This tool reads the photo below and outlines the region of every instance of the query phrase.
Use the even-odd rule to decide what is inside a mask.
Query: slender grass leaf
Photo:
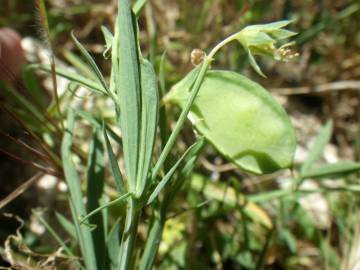
[[[138,17],[139,17],[141,13],[141,12],[145,5],[147,1],[148,0],[138,0],[134,3],[133,7],[133,11],[137,18]]]
[[[146,241],[145,248],[141,258],[139,266],[139,270],[151,270],[161,241],[165,219],[161,213],[159,213],[155,212],[151,222],[150,227]]]
[[[94,130],[93,139],[90,148],[88,160],[87,177],[87,212],[89,213],[96,209],[100,206],[100,201],[102,197],[104,190],[105,173],[104,166],[103,152],[104,152],[102,144],[99,138],[98,130],[96,129]],[[105,243],[105,226],[102,214],[98,213],[89,218],[89,222],[97,227],[91,231],[94,244],[97,261],[97,265],[98,269],[103,269],[106,262],[105,258],[106,254]]]
[[[113,176],[115,181],[116,187],[117,185],[118,191],[122,194],[126,193],[125,192],[125,187],[120,169],[115,155],[112,149],[112,148],[111,144],[107,135],[106,129],[104,126],[103,131],[103,135],[104,135],[107,152],[108,158],[110,162],[111,167]]]
[[[57,75],[67,79],[71,82],[87,88],[93,92],[102,94],[107,95],[106,89],[103,88],[101,84],[98,83],[88,79],[84,77],[79,74],[71,72],[63,68],[57,67],[56,69],[56,73]],[[50,73],[51,69],[50,65],[36,64],[32,64],[27,67],[27,68],[32,69],[39,69]]]
[[[184,158],[183,165],[180,165],[179,169],[179,173],[175,180],[173,181],[172,182],[171,186],[167,189],[163,204],[168,205],[172,202],[176,195],[179,191],[184,182],[184,179],[187,179],[192,171],[198,158],[199,157],[202,150],[205,145],[206,140],[203,138],[199,138],[198,141],[198,147],[196,147],[192,153],[188,155]]]
[[[107,250],[110,261],[110,269],[112,270],[116,270],[118,269],[119,253],[120,247],[119,249],[120,243],[120,223],[121,219],[119,218],[115,223],[111,229],[108,236],[107,241]]]
[[[159,112],[159,121],[160,135],[162,147],[163,149],[170,135],[170,129],[168,125],[167,115],[166,110],[166,106],[164,105],[160,107]],[[164,52],[161,58],[160,64],[159,75],[160,95],[161,100],[165,95],[167,93],[165,92],[166,87],[165,70],[165,56],[166,56],[165,52]],[[164,166],[166,170],[169,168],[169,164],[165,160]]]
[[[296,145],[295,131],[285,111],[269,93],[259,85],[245,77],[231,71],[208,71],[202,85],[188,116],[195,128],[226,157],[242,169],[257,174],[270,173],[276,170],[289,167],[292,163]],[[182,107],[186,105],[187,97],[192,94],[189,90],[193,81],[195,70],[176,85],[172,89],[167,95],[166,99]]]
[[[89,65],[85,63],[75,54],[68,50],[64,50],[63,54],[66,60],[74,67],[84,75],[88,78],[94,81],[98,80],[97,79],[97,75],[94,72],[89,66]]]
[[[331,164],[327,164],[314,168],[309,169],[306,173],[301,176],[304,178],[314,178],[333,177],[339,177],[343,176],[347,174],[354,173],[360,171],[360,163],[354,162],[339,162],[337,163]]]
[[[153,265],[161,240],[163,229],[164,224],[166,220],[166,213],[168,208],[179,191],[181,186],[187,178],[189,174],[192,170],[199,155],[205,144],[205,140],[200,137],[198,147],[190,154],[185,157],[183,162],[184,166],[180,165],[178,169],[180,172],[174,180],[172,184],[167,186],[164,198],[159,205],[154,207],[155,208],[149,228],[149,231],[145,246],[144,251],[141,257],[139,268],[141,270],[150,270]]]
[[[55,240],[63,248],[67,255],[71,256],[75,256],[74,255],[70,249],[56,232],[54,228],[40,215],[35,211],[33,209],[32,212],[46,229]]]
[[[64,172],[66,181],[68,186],[70,197],[70,203],[73,215],[74,222],[76,227],[78,238],[80,243],[80,247],[83,257],[85,263],[86,269],[91,270],[98,270],[97,265],[93,242],[91,234],[89,230],[85,227],[80,225],[78,221],[78,216],[85,216],[86,214],[85,206],[83,202],[83,198],[80,186],[80,182],[73,162],[71,156],[71,152],[73,132],[75,123],[75,115],[73,111],[69,109],[67,120],[67,124],[62,142],[61,151],[61,155],[63,163]]]
[[[161,191],[171,179],[181,163],[189,156],[193,156],[194,152],[198,152],[198,149],[202,147],[204,142],[203,143],[204,138],[199,138],[194,144],[189,147],[186,151],[174,165],[165,175],[161,181],[158,184],[154,190],[149,197],[147,204],[151,204],[157,197]]]
[[[155,72],[150,62],[145,59],[142,59],[141,64],[141,128],[139,152],[138,169],[136,184],[136,196],[140,197],[149,185],[148,178],[153,152],[155,141],[157,127],[159,106],[159,97]]]
[[[100,120],[90,113],[89,112],[77,109],[73,111],[75,111],[76,115],[84,119],[90,123],[93,127],[98,129],[102,129],[104,125],[103,126],[103,121]],[[108,125],[105,124],[105,127],[111,138],[115,140],[117,143],[121,145],[122,144],[122,140],[120,136]]]
[[[97,66],[94,60],[82,44],[78,41],[73,33],[72,31],[71,36],[75,44],[80,51],[83,56],[88,64],[89,64],[100,83],[109,95],[110,94],[108,86],[101,72]]]
[[[125,194],[112,201],[100,206],[101,207],[99,207],[91,212],[87,215],[82,216],[82,217],[79,222],[80,222],[81,225],[83,223],[92,216],[98,213],[104,209],[111,207],[122,202],[126,199],[132,195],[133,194],[129,192]]]
[[[65,217],[65,216],[58,212],[55,212],[55,215],[58,221],[62,227],[69,235],[69,236],[75,240],[77,239],[76,230],[74,224]]]
[[[129,0],[118,0],[119,10],[115,28],[115,33],[112,53],[113,69],[113,74],[118,96],[118,102],[120,106],[120,125],[122,133],[125,168],[129,189],[132,193],[136,191],[136,176],[139,151],[140,121],[140,75],[138,49],[136,29],[134,23]]]
[[[331,120],[329,120],[322,129],[315,139],[311,150],[308,157],[301,167],[300,170],[300,174],[301,176],[307,173],[310,169],[314,162],[319,159],[326,145],[330,140],[331,139],[332,127],[333,125]]]

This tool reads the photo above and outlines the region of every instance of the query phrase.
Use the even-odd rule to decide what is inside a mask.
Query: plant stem
[[[151,183],[155,180],[160,169],[169,154],[170,153],[177,138],[184,125],[191,108],[200,89],[202,83],[205,77],[207,71],[211,63],[214,59],[215,54],[225,45],[231,41],[235,40],[237,33],[235,33],[225,39],[215,46],[211,51],[208,56],[206,56],[202,64],[199,72],[197,76],[193,87],[190,93],[191,93],[186,105],[182,111],[174,129],[169,138],[158,160],[153,169],[151,177]]]
[[[148,234],[148,239],[147,237],[145,248],[140,261],[139,270],[151,270],[154,263],[161,239],[165,222],[165,216],[166,210],[162,205],[160,210],[154,210],[154,215],[152,219]]]
[[[126,218],[125,225],[122,237],[119,256],[120,260],[119,265],[119,270],[129,270],[131,265],[133,254],[135,239],[136,241],[138,223],[140,216],[140,212],[135,199],[131,197],[128,202]]]
[[[193,89],[191,91],[191,95],[185,107],[182,111],[174,129],[169,138],[156,164],[152,172],[151,183],[155,180],[160,169],[165,160],[172,149],[177,137],[185,123],[188,114],[192,106],[199,91],[207,70],[212,60],[208,57],[206,57],[202,65],[198,75],[195,82]]]

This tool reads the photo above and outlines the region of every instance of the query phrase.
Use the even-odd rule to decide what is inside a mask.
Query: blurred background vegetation
[[[194,174],[189,176],[186,187],[172,207],[173,218],[167,221],[157,263],[159,269],[360,269],[360,223],[359,206],[360,178],[358,163],[360,156],[360,2],[355,0],[308,0],[304,1],[282,0],[267,1],[255,0],[150,0],[140,19],[140,41],[145,54],[158,67],[162,54],[166,52],[165,70],[167,78],[165,89],[169,88],[193,68],[190,58],[191,51],[196,48],[206,51],[222,39],[247,25],[287,19],[294,21],[290,28],[297,32],[295,49],[301,55],[293,61],[283,64],[262,58],[260,63],[267,78],[261,78],[250,69],[246,54],[238,44],[232,44],[221,51],[214,66],[233,70],[246,75],[263,85],[285,106],[297,131],[298,147],[293,169],[263,176],[248,175],[235,168],[208,146],[199,161]],[[116,12],[116,1],[98,0],[47,0],[52,47],[60,66],[74,65],[83,75],[88,71],[81,61],[70,36],[72,30],[94,57],[105,75],[110,75],[110,62],[103,58],[104,42],[100,26],[105,25],[112,29]],[[6,252],[13,252],[19,261],[30,257],[35,261],[44,261],[50,257],[56,262],[53,270],[69,258],[57,258],[57,245],[46,227],[47,222],[66,239],[66,233],[55,214],[55,210],[67,217],[66,191],[60,172],[40,179],[17,198],[2,208],[1,213],[11,213],[23,219],[22,240],[32,251],[1,248],[0,253],[6,259]],[[35,133],[44,135],[42,139],[53,146],[55,165],[58,142],[56,125],[52,126],[51,121],[56,121],[56,114],[50,108],[42,120],[35,121],[26,118],[26,108],[11,91],[0,91],[1,108],[0,199],[4,198],[39,170],[23,161],[34,160],[34,153],[15,142],[14,137],[38,149],[38,142],[30,139],[28,132],[10,114],[20,116]],[[22,43],[28,63],[46,61],[48,48],[43,41],[33,1],[15,0],[0,0],[0,27],[12,27],[23,37]],[[15,86],[26,99],[28,89],[38,102],[51,106],[51,77],[35,72],[25,78],[24,86]],[[73,96],[71,103],[100,117],[111,118],[113,113],[106,100],[83,93],[81,97]],[[302,177],[300,168],[310,160],[313,167],[340,162],[351,162],[354,167]],[[19,224],[14,217],[1,216],[0,239],[3,244],[9,235],[14,233]],[[179,149],[189,144],[193,137],[189,126],[182,134]],[[90,128],[83,122],[79,135],[83,142],[91,140]],[[178,109],[168,108],[169,122],[176,119]],[[287,188],[295,181],[299,181],[299,189],[289,193]],[[71,88],[67,82],[59,80],[59,90]],[[145,222],[138,241],[146,238]],[[110,179],[107,188],[111,196],[114,186]],[[78,146],[80,152],[88,148],[87,143]],[[114,209],[114,218],[122,209]]]

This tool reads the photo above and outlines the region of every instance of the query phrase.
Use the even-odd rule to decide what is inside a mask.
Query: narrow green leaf
[[[244,170],[258,174],[270,173],[276,170],[289,167],[292,163],[296,145],[295,131],[285,111],[278,103],[266,90],[256,83],[241,75],[230,71],[214,71],[208,71],[188,117],[196,129],[226,157]],[[190,89],[195,71],[193,71],[176,85],[172,89],[167,95],[167,99],[183,108],[189,95],[191,95]]]
[[[32,212],[43,225],[50,234],[55,240],[59,244],[60,244],[66,253],[66,254],[70,256],[74,256],[74,255],[70,249],[56,232],[56,230],[40,215],[34,210],[32,210]]]
[[[99,138],[98,130],[96,129],[94,130],[93,139],[90,148],[88,160],[87,177],[87,211],[88,213],[96,209],[100,206],[100,201],[102,197],[104,189],[105,173],[104,169],[103,148],[102,144]],[[93,230],[91,232],[95,249],[95,252],[97,260],[97,264],[98,269],[103,269],[105,262],[106,251],[105,246],[105,226],[102,214],[98,213],[89,218],[89,222],[97,227]]]
[[[160,214],[162,213],[157,213],[157,211],[155,211],[154,215],[151,222],[150,227],[146,241],[145,248],[141,258],[139,266],[139,270],[151,270],[160,244],[163,231],[163,227],[165,222],[165,218]]]
[[[71,32],[71,36],[77,48],[78,48],[88,64],[89,64],[100,83],[105,90],[110,95],[109,89],[107,84],[101,72],[97,66],[94,60],[85,48],[76,38],[73,32]]]
[[[339,162],[337,163],[331,164],[327,164],[314,168],[309,169],[306,173],[302,174],[303,179],[304,178],[314,178],[333,177],[337,177],[356,172],[360,170],[360,163],[356,162]]]
[[[98,80],[97,79],[97,75],[94,72],[89,66],[89,65],[85,63],[74,53],[68,50],[64,50],[63,54],[66,60],[74,67],[84,75],[88,78],[94,81]]]
[[[58,221],[63,228],[70,236],[72,238],[75,240],[77,239],[76,230],[74,224],[68,220],[65,216],[58,212],[55,212],[55,215]]]
[[[126,199],[132,195],[133,194],[129,192],[125,194],[112,201],[107,203],[103,205],[102,205],[85,216],[85,215],[82,216],[79,222],[81,224],[83,223],[92,216],[98,213],[104,209],[111,207],[117,204],[118,204]]]
[[[151,163],[155,141],[157,127],[159,106],[159,97],[155,72],[150,62],[142,58],[141,65],[141,128],[139,152],[138,169],[136,184],[136,196],[141,197],[146,189],[146,188],[150,183],[147,181]]]
[[[120,107],[120,125],[122,133],[125,168],[129,189],[132,193],[136,191],[136,183],[137,165],[139,153],[140,119],[140,78],[139,61],[136,29],[134,23],[130,4],[130,0],[118,0],[119,11],[116,23],[114,40],[112,53],[113,69],[113,74]]]
[[[145,5],[147,1],[148,0],[138,0],[134,3],[133,7],[133,11],[137,18],[138,17],[139,17],[141,13],[141,12]]]
[[[160,202],[159,207],[155,207],[151,222],[149,226],[149,231],[144,250],[140,261],[139,270],[149,270],[152,268],[160,243],[164,225],[166,220],[166,213],[168,208],[175,197],[175,196],[179,191],[181,186],[184,182],[184,179],[186,179],[193,168],[198,157],[205,144],[205,140],[201,137],[198,141],[198,146],[190,153],[184,159],[182,163],[178,168],[179,173],[171,184],[166,187],[164,199]]]
[[[300,174],[301,176],[308,173],[308,172],[315,161],[319,159],[327,143],[330,141],[332,132],[332,127],[333,125],[331,120],[329,120],[321,130],[320,132],[315,139],[311,150],[308,157],[301,167],[300,170]]]
[[[179,167],[179,166],[187,157],[192,156],[196,153],[198,152],[199,148],[203,148],[204,138],[199,138],[194,144],[189,147],[186,151],[174,165],[165,175],[161,181],[158,184],[154,190],[149,197],[147,204],[151,204],[157,197],[161,191],[171,179],[174,174]]]
[[[111,229],[108,236],[107,241],[107,250],[110,261],[110,266],[111,270],[116,270],[118,269],[118,265],[119,257],[118,259],[120,247],[120,223],[121,219],[119,218],[115,223]]]
[[[63,163],[64,172],[66,181],[68,186],[70,197],[70,203],[77,232],[81,251],[82,253],[86,268],[86,269],[91,270],[97,270],[97,265],[93,242],[92,237],[90,232],[85,226],[81,226],[78,221],[78,217],[86,215],[85,206],[83,202],[83,198],[80,186],[80,182],[73,162],[71,156],[71,152],[73,132],[75,123],[75,116],[73,110],[68,110],[67,124],[62,142],[61,149],[61,155]]]
[[[89,112],[77,109],[73,111],[77,114],[76,115],[84,119],[90,123],[94,128],[101,129],[103,128],[103,122],[99,119],[95,117],[90,113]],[[117,143],[121,145],[122,144],[122,140],[120,136],[108,125],[105,125],[107,131],[112,139],[114,139]]]
[[[162,148],[164,147],[170,135],[170,129],[168,125],[167,115],[166,110],[166,106],[164,105],[160,107],[159,112],[159,120],[160,136],[161,140]],[[159,75],[160,95],[161,100],[164,97],[166,93],[166,89],[165,68],[165,56],[166,56],[165,52],[164,52],[161,58],[160,64]],[[165,167],[168,167],[166,163],[165,161]]]
[[[124,194],[125,192],[125,187],[121,173],[116,157],[112,149],[112,147],[109,139],[107,135],[106,129],[104,126],[103,131],[103,135],[104,135],[107,152],[108,158],[109,159],[112,171],[116,186],[117,186],[118,190],[121,194]]]
[[[70,72],[66,69],[58,67],[56,69],[56,73],[57,75],[67,79],[71,82],[87,88],[92,91],[96,93],[104,94],[107,95],[106,89],[103,88],[101,84],[98,83],[88,79],[76,73]],[[50,65],[36,64],[32,64],[27,67],[27,68],[32,69],[39,69],[50,73],[51,69]]]

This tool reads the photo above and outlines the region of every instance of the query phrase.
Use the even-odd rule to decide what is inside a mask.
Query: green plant
[[[257,73],[264,76],[255,60],[253,55],[265,55],[281,61],[293,57],[288,48],[289,43],[281,44],[296,33],[283,29],[291,22],[285,21],[270,24],[249,26],[227,38],[214,47],[198,66],[167,93],[158,90],[156,75],[152,63],[143,57],[138,42],[138,28],[136,18],[146,1],[138,1],[133,11],[129,0],[118,0],[119,9],[114,34],[102,27],[106,43],[105,57],[111,55],[112,65],[110,83],[104,77],[91,56],[73,34],[72,39],[87,63],[91,76],[87,78],[53,66],[35,65],[30,68],[39,68],[67,78],[74,84],[84,86],[97,94],[103,94],[114,102],[115,122],[121,129],[121,138],[92,114],[70,108],[58,114],[67,114],[61,148],[61,157],[64,174],[69,190],[69,201],[73,219],[73,226],[62,218],[58,219],[76,236],[82,256],[85,269],[128,269],[135,267],[142,269],[151,269],[154,263],[167,216],[167,211],[177,193],[192,170],[206,142],[210,142],[221,153],[240,168],[246,171],[258,174],[268,173],[291,166],[296,143],[294,130],[285,112],[264,88],[249,79],[234,72],[209,69],[219,50],[231,41],[238,41],[248,53],[250,63]],[[88,120],[93,127],[93,138],[87,158],[87,168],[86,203],[84,203],[81,182],[73,158],[75,125],[77,116]],[[176,154],[169,158],[176,147],[175,143],[188,117],[198,132],[195,143],[176,159]],[[147,238],[139,260],[135,254],[135,245],[140,219],[145,208],[152,209]],[[166,122],[166,109],[159,108],[160,97],[165,104],[174,103],[183,109],[172,132]],[[105,156],[107,156],[119,195],[111,202],[105,192]],[[109,231],[108,219],[110,206],[123,205],[125,210]],[[114,138],[121,148],[125,171],[120,170],[108,133]],[[161,136],[160,156],[156,158],[156,137],[158,129]],[[59,241],[66,252],[72,254],[64,241]]]

